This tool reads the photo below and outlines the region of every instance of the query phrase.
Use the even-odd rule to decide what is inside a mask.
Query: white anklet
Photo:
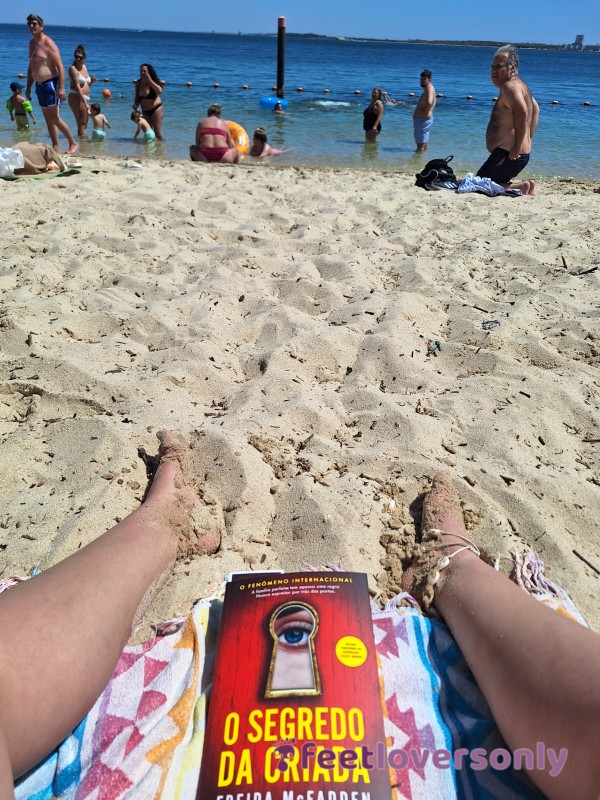
[[[443,570],[448,567],[452,558],[462,552],[468,550],[474,553],[478,557],[482,556],[479,548],[464,535],[456,533],[452,533],[435,528],[427,530],[429,534],[434,534],[438,536],[444,534],[457,537],[467,543],[462,546],[455,542],[441,542],[432,546],[433,550],[454,546],[458,548],[447,555],[446,555],[436,564],[435,572],[431,580],[431,585],[432,589],[439,581]],[[442,619],[438,612],[430,607],[430,614]]]

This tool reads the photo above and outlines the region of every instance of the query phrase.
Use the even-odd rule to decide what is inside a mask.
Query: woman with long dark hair
[[[151,64],[145,63],[140,65],[140,78],[135,82],[136,92],[133,107],[134,111],[139,109],[144,117],[153,129],[157,138],[162,140],[163,106],[161,96],[163,90],[163,86],[154,68]]]

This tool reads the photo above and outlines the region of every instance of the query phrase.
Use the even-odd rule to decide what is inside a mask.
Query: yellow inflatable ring
[[[247,153],[249,148],[249,138],[247,133],[243,127],[235,122],[226,120],[224,121],[229,130],[232,139],[233,139],[236,148],[242,156]]]

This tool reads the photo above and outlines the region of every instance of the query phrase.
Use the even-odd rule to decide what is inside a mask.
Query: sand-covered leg
[[[533,781],[552,800],[565,800],[574,797],[597,800],[600,792],[600,768],[597,757],[600,746],[600,687],[596,678],[600,655],[600,636],[541,604],[469,550],[464,550],[450,560],[434,589],[433,604],[450,629],[481,689],[510,749],[527,748],[534,756],[534,769],[526,769]],[[435,477],[423,508],[423,532],[436,528],[446,532],[439,535],[443,553],[457,551],[465,532],[460,504],[447,473]],[[417,578],[412,564],[406,573],[407,590]],[[540,741],[544,749],[545,764],[535,757]],[[427,562],[416,558],[417,566]]]
[[[432,485],[423,502],[421,543],[415,545],[412,560],[404,572],[402,578],[402,587],[422,603],[423,608],[427,611],[433,602],[434,591],[438,591],[446,577],[446,568],[439,569],[443,558],[464,547],[467,541],[465,527],[459,499],[453,487],[450,475],[441,471],[433,478]],[[451,558],[475,557],[468,549],[457,553]]]
[[[195,489],[194,469],[190,451],[171,433],[162,432],[158,469],[144,503],[139,508],[93,542],[32,579],[0,595],[0,628],[3,637],[0,652],[0,740],[4,737],[13,775],[18,776],[45,757],[84,717],[107,684],[129,635],[137,612],[161,584],[178,556],[210,553],[218,546],[220,529],[208,519],[205,505]],[[194,522],[200,508],[199,524]]]
[[[196,555],[211,554],[217,551],[220,545],[223,526],[222,516],[217,506],[206,501],[190,448],[182,444],[171,431],[160,430],[157,435],[160,443],[159,454],[160,462],[159,471],[169,469],[168,464],[176,464],[179,468],[175,475],[174,486],[178,497],[173,511],[182,517],[178,522],[178,558],[188,558]],[[158,476],[158,471],[145,503],[153,500],[157,496],[153,490]],[[162,491],[157,488],[156,492],[161,492],[158,496],[162,501]]]

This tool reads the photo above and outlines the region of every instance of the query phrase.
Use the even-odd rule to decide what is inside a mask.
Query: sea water
[[[224,118],[240,123],[251,136],[255,127],[266,127],[271,145],[287,150],[276,163],[418,171],[426,159],[453,154],[456,174],[477,169],[486,158],[485,132],[496,91],[489,78],[493,47],[442,46],[287,37],[285,82],[288,113],[279,116],[258,106],[260,98],[273,95],[277,66],[277,36],[236,35],[55,27],[47,20],[47,32],[58,44],[67,70],[75,46],[82,42],[86,46],[88,70],[99,79],[92,87],[92,102],[99,102],[112,127],[103,143],[82,142],[82,153],[148,157],[187,158],[197,122],[212,102],[221,102]],[[600,53],[521,48],[519,70],[540,105],[540,121],[527,175],[600,178]],[[132,81],[139,76],[139,64],[150,61],[166,84],[163,92],[165,141],[151,146],[132,141],[136,126],[130,121],[134,91]],[[439,93],[428,155],[415,155],[411,115],[420,93],[419,74],[426,67],[433,72],[432,82]],[[10,95],[9,85],[19,73],[27,73],[27,48],[30,37],[25,25],[0,25],[0,88]],[[361,118],[374,86],[380,86],[400,103],[385,108],[382,133],[375,144],[365,144]],[[7,146],[23,138],[5,112],[0,118],[0,145]],[[28,135],[33,140],[49,141],[44,121],[34,94],[33,101],[38,124]],[[66,103],[61,113],[74,131],[76,124]],[[101,93],[108,88],[112,96],[106,100]]]

